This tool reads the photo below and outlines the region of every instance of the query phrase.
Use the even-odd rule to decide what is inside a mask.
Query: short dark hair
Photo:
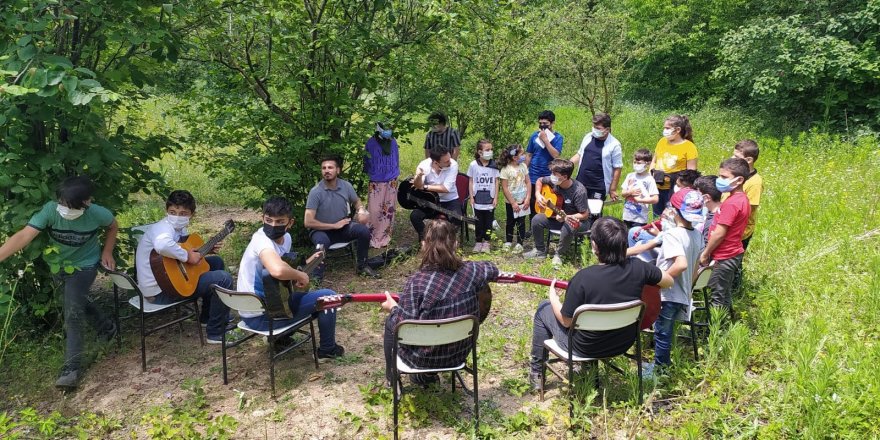
[[[686,169],[678,172],[678,179],[685,185],[679,185],[686,187],[692,187],[697,178],[698,178],[702,175],[698,170]]]
[[[85,175],[67,177],[58,187],[56,191],[58,202],[67,207],[73,209],[85,209],[87,201],[91,198],[94,190],[94,186],[90,178]]]
[[[439,124],[443,125],[447,125],[448,124],[448,120],[447,116],[444,112],[440,111],[435,111],[428,116],[428,120],[429,122],[434,121],[436,120]]]
[[[611,116],[604,112],[600,112],[593,115],[592,120],[593,125],[600,125],[605,128],[611,128]]]
[[[743,177],[744,179],[748,178],[749,174],[749,168],[748,164],[744,159],[738,158],[728,158],[721,162],[720,167],[722,169],[728,170],[734,177]]]
[[[651,162],[653,156],[650,150],[643,148],[637,150],[634,155],[634,161],[640,161]]]
[[[748,157],[753,158],[753,162],[757,161],[759,154],[759,148],[757,142],[751,139],[745,139],[738,141],[735,145],[735,150],[740,152],[744,157]]]
[[[284,216],[291,217],[292,213],[292,205],[287,199],[281,196],[271,196],[263,203],[262,210],[263,214],[272,217],[279,217]]]
[[[320,164],[322,164],[327,161],[332,161],[336,163],[337,168],[342,169],[343,161],[342,157],[338,155],[325,155],[327,156],[323,156],[320,160]]]
[[[713,175],[708,175],[706,176],[702,176],[696,179],[694,183],[694,188],[702,194],[709,195],[710,199],[715,202],[720,202],[722,194],[717,188],[716,183],[717,176]]]
[[[172,206],[180,206],[189,209],[193,214],[196,210],[196,202],[192,194],[186,190],[175,190],[170,193],[166,200],[166,209]]]
[[[551,161],[549,165],[549,169],[553,172],[558,173],[566,177],[566,178],[570,178],[574,170],[574,166],[572,162],[568,160],[564,159],[558,159],[558,158]]]
[[[449,149],[443,145],[433,145],[429,150],[429,157],[434,161],[439,161],[443,156],[447,154],[451,154]]]
[[[614,217],[601,217],[593,223],[591,230],[591,240],[596,244],[597,257],[600,262],[606,264],[614,264],[621,265],[626,261],[627,239],[627,229],[625,224],[621,220]]]
[[[550,110],[545,110],[540,112],[537,119],[542,121],[542,119],[547,120],[551,122],[555,122],[555,114]]]

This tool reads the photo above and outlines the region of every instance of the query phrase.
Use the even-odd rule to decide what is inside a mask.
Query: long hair
[[[693,142],[693,130],[690,123],[689,118],[685,115],[670,115],[665,121],[670,123],[674,127],[680,128],[680,133],[681,137],[689,141]]]
[[[512,162],[513,158],[517,153],[521,154],[523,149],[521,145],[517,144],[512,144],[502,149],[500,156],[496,162],[500,170]]]
[[[442,220],[427,220],[425,223],[426,227],[424,235],[424,239],[422,247],[420,251],[421,262],[420,269],[435,270],[457,271],[463,264],[463,262],[456,253],[457,245],[457,229],[452,223]]]

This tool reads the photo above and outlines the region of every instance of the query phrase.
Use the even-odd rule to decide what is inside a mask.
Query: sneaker
[[[513,253],[518,254],[522,253],[524,250],[523,246],[521,244],[517,243],[514,247],[513,249]]]
[[[536,248],[530,251],[523,254],[523,258],[524,257],[528,259],[540,258],[544,258],[547,256],[546,252],[541,251]]]
[[[74,390],[78,386],[79,374],[79,369],[69,367],[65,366],[62,370],[57,379],[55,383],[55,386],[60,389],[65,391],[69,391]]]
[[[492,252],[491,251],[491,246],[489,242],[487,241],[488,242],[484,242],[482,246],[481,252],[486,253]]]
[[[337,344],[334,349],[329,352],[324,352],[320,350],[318,352],[318,356],[319,362],[323,362],[343,356],[345,351],[342,346]]]
[[[529,374],[529,383],[533,391],[537,392],[541,390],[541,385],[543,378],[542,372],[532,370]]]
[[[98,332],[98,339],[104,343],[107,343],[111,341],[117,336],[118,332],[118,328],[113,320],[107,320],[102,327]]]
[[[558,254],[554,254],[553,258],[552,259],[552,265],[557,269],[561,267],[563,263],[561,258]]]
[[[483,247],[483,243],[481,242],[476,242],[472,250],[472,253],[477,253],[481,252]]]
[[[227,348],[231,346],[248,335],[240,329],[236,327],[234,327],[226,331],[226,346]],[[219,345],[223,343],[222,335],[217,336],[206,336],[206,343],[214,345]]]
[[[359,275],[371,278],[381,278],[380,274],[373,269],[369,266],[368,265],[364,265],[358,269],[358,273]]]
[[[512,247],[513,246],[511,242],[505,242],[502,247],[503,250],[506,251],[510,251]]]
[[[235,320],[235,316],[231,311],[228,315],[228,318],[227,323],[233,323]],[[207,322],[205,321],[201,321],[201,317],[200,319],[200,323],[201,327],[206,329],[207,327]]]

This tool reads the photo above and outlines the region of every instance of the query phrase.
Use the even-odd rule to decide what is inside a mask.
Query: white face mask
[[[669,137],[674,133],[674,129],[670,128],[668,129],[664,128],[662,132],[662,135],[665,137]]]
[[[483,151],[481,154],[482,159],[487,160],[489,160],[493,158],[493,151]]]
[[[166,216],[166,221],[176,230],[180,230],[186,227],[189,223],[190,217],[171,215],[170,214]]]
[[[69,221],[75,220],[83,215],[85,211],[84,209],[72,209],[62,205],[58,203],[56,209],[60,216],[66,220],[71,220]]]
[[[557,185],[560,183],[560,179],[559,177],[555,175],[551,175],[550,178],[550,180],[553,185]]]
[[[647,165],[645,164],[633,164],[633,170],[637,173],[643,173],[646,169]]]
[[[604,137],[607,133],[606,131],[597,129],[598,128],[593,128],[592,131],[592,136],[595,138],[599,138]]]

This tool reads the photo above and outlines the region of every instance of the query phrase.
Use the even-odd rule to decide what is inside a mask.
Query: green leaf
[[[6,116],[4,114],[0,114],[0,126],[2,126],[7,120]],[[9,155],[7,153],[7,159]]]
[[[25,35],[18,39],[17,44],[19,47],[23,47],[27,45],[32,41],[32,35],[28,34],[29,35]]]
[[[173,8],[173,4],[167,3],[163,4],[162,5],[162,10],[167,14],[172,14]]]
[[[103,7],[99,5],[96,5],[91,8],[91,12],[94,16],[98,17],[102,15],[103,13]]]
[[[47,55],[43,60],[44,64],[59,66],[69,69],[74,67],[72,63],[67,57],[57,55]]]
[[[66,74],[63,70],[50,70],[47,75],[47,84],[50,86],[54,86],[60,83]]]
[[[100,83],[98,81],[91,79],[86,79],[81,81],[80,80],[79,84],[81,88],[85,88],[92,89],[97,87],[101,87]]]
[[[39,89],[45,87],[47,84],[47,71],[44,69],[32,69],[30,74],[26,75],[24,80],[22,84],[26,86],[26,87]]]
[[[18,96],[34,92],[37,90],[24,87],[17,85],[7,85],[5,86],[0,86],[0,94],[8,93],[13,96]]]
[[[92,78],[96,78],[96,73],[89,69],[84,67],[76,67],[78,68],[74,69],[76,71],[87,75],[91,77]]]
[[[56,95],[58,92],[58,87],[57,85],[55,86],[47,86],[43,88],[36,92],[36,95],[42,97],[50,97]]]
[[[78,78],[72,76],[68,76],[62,79],[62,83],[66,92],[70,94],[75,91],[78,85]]]
[[[33,58],[37,54],[37,50],[35,46],[31,44],[23,47],[17,50],[18,57],[23,61],[28,61]]]

